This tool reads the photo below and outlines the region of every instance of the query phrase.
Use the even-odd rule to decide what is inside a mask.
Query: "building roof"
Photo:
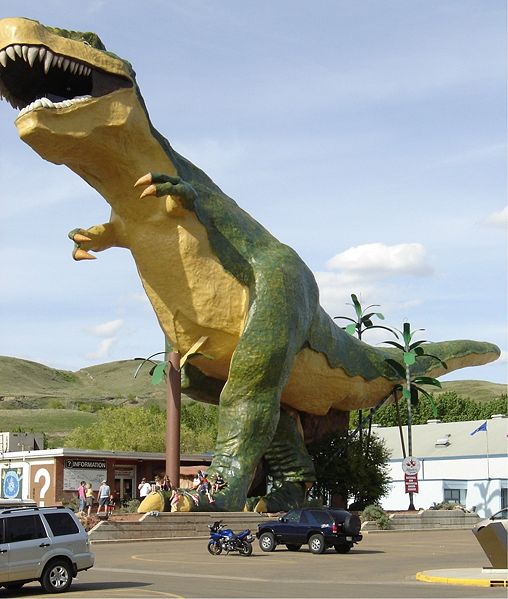
[[[38,459],[60,457],[103,458],[116,458],[136,460],[165,460],[167,454],[163,453],[115,451],[109,450],[96,450],[69,448],[65,447],[52,449],[19,451],[11,452],[0,452],[0,461],[7,459],[9,460],[33,458]],[[210,463],[213,456],[210,452],[202,454],[181,454],[181,461],[198,465]]]
[[[508,452],[508,418],[492,418],[487,420],[441,423],[432,423],[412,426],[413,455],[427,459],[485,456],[488,448],[488,452],[491,457],[497,455],[506,456]],[[372,429],[375,434],[384,440],[386,447],[391,453],[391,460],[403,459],[399,428],[395,427],[376,427]],[[487,422],[487,431],[480,431],[472,435],[470,434],[485,422]],[[407,450],[407,426],[403,426],[404,442]]]

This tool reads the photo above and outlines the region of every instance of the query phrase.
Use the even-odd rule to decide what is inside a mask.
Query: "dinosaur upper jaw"
[[[94,99],[105,97],[119,90],[130,89],[134,91],[135,85],[131,75],[122,61],[81,41],[66,38],[52,32],[36,21],[20,18],[0,19],[0,96],[9,101],[14,108],[21,109],[16,122],[19,130],[20,121],[33,112],[49,112],[69,115]]]

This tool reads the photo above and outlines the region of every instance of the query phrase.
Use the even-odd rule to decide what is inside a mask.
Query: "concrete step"
[[[113,518],[109,520],[99,522],[89,533],[90,540],[94,542],[107,541],[154,539],[168,539],[180,537],[208,537],[209,533],[208,525],[218,520],[222,520],[227,526],[237,532],[249,528],[255,533],[258,523],[268,520],[267,516],[249,512],[211,512],[207,513],[159,513],[156,517],[148,514],[140,515],[139,521],[117,521]]]
[[[459,509],[457,510],[424,510],[410,514],[392,514],[389,518],[390,522],[390,526],[389,530],[410,530],[443,529],[471,529],[480,519],[477,513],[464,512]],[[363,522],[362,530],[367,531],[373,531],[378,530],[377,522],[372,521]]]

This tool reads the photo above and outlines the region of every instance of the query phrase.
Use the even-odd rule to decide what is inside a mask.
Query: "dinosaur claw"
[[[94,260],[97,258],[96,257],[84,250],[80,248],[77,248],[73,255],[74,260],[78,261],[83,260]]]
[[[149,173],[139,178],[134,185],[134,187],[137,187],[143,185],[148,185],[152,183],[152,177],[151,173]]]
[[[147,196],[155,196],[157,192],[156,187],[154,184],[150,185],[141,193],[140,198],[140,199]]]
[[[92,241],[91,238],[79,233],[76,233],[71,239],[77,243],[84,242],[88,242]]]

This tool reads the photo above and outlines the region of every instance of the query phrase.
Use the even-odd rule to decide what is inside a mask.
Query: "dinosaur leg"
[[[210,504],[202,493],[193,500],[183,493],[179,506],[179,511],[212,510],[238,511],[244,508],[248,491],[258,464],[271,445],[279,422],[281,392],[287,380],[297,351],[302,347],[311,318],[312,301],[318,297],[312,286],[313,278],[307,287],[303,281],[305,274],[300,271],[296,263],[291,270],[286,262],[283,268],[277,265],[258,270],[254,296],[244,330],[232,358],[228,380],[221,393],[219,408],[219,422],[216,449],[210,472],[220,472],[227,482],[227,487],[215,496],[215,504]]]
[[[267,463],[272,482],[271,489],[269,493],[262,497],[248,497],[246,506],[249,511],[266,512],[275,512],[303,506],[307,488],[315,479],[314,465],[305,445],[298,414],[290,414],[282,407],[277,429],[271,444],[264,456]]]

